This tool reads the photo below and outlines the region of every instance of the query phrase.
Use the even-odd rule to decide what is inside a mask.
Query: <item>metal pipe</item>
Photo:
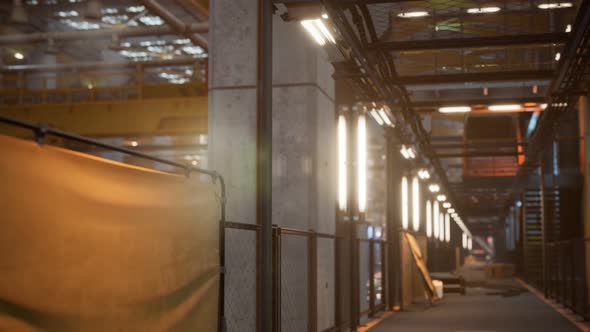
[[[191,33],[189,29],[189,25],[185,23],[161,5],[155,0],[141,0],[141,3],[150,11],[159,16],[169,25],[175,30],[181,34],[186,35],[195,44],[201,47],[208,51],[208,41],[204,37],[200,35],[195,33]]]
[[[71,31],[47,32],[19,34],[10,34],[0,36],[0,45],[9,45],[47,42],[48,40],[59,41],[87,40],[90,39],[110,39],[114,35],[121,37],[134,37],[160,35],[177,34],[177,30],[168,26],[154,26],[150,27],[129,27],[121,30],[113,29],[101,29],[93,30]],[[185,24],[184,33],[205,33],[209,31],[209,26],[208,22]]]
[[[172,66],[191,65],[200,60],[198,59],[190,57],[188,58],[180,58],[169,60],[132,61],[124,62],[85,62],[69,64],[42,64],[22,65],[0,66],[0,72],[45,72],[68,71],[80,70],[99,69],[137,68],[137,66],[152,67]]]
[[[273,316],[273,269],[279,269],[281,265],[273,267],[272,252],[273,247],[272,226],[272,78],[273,42],[272,38],[273,0],[258,0],[258,22],[257,33],[258,37],[257,72],[257,207],[257,219],[261,227],[260,237],[261,241],[260,250],[261,259],[260,288],[260,317],[261,331],[272,331],[273,323],[277,318]]]
[[[199,20],[206,20],[209,16],[209,10],[196,0],[177,0],[175,1],[179,4]]]

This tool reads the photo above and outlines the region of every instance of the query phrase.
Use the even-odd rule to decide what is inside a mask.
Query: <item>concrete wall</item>
[[[330,233],[334,232],[336,189],[336,133],[334,111],[334,84],[331,78],[332,69],[323,50],[316,46],[297,22],[285,23],[277,16],[274,21],[273,98],[273,223],[286,227]],[[225,177],[228,187],[227,220],[244,223],[256,223],[256,110],[257,2],[252,0],[211,0],[210,34],[209,105],[209,167],[218,171]],[[255,327],[255,237],[245,231],[231,231],[227,233],[227,248],[226,311],[229,331],[253,331]],[[282,237],[282,331],[307,331],[307,295],[308,279],[306,238],[291,236]],[[318,240],[318,331],[334,325],[334,285],[333,242],[329,240]]]

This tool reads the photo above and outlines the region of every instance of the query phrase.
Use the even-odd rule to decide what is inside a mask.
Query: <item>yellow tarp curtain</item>
[[[196,175],[191,179],[130,166],[50,146],[40,146],[33,142],[0,136],[0,331],[216,331],[217,317],[219,260],[218,243],[220,201],[212,184],[200,181]]]

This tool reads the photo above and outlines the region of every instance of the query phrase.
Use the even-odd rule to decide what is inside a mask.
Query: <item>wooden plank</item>
[[[408,243],[412,253],[415,263],[419,270],[427,292],[429,296],[431,301],[433,301],[437,299],[436,291],[431,278],[428,270],[425,263],[419,246],[414,236],[407,232],[403,232],[404,236]]]

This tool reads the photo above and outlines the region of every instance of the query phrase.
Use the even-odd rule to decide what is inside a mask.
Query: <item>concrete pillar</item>
[[[332,69],[323,50],[317,46],[297,22],[284,22],[276,15],[274,23],[273,98],[273,223],[285,227],[329,233],[334,233],[336,190],[336,125],[334,113],[334,84],[331,78]],[[217,170],[225,177],[227,184],[227,221],[256,224],[256,99],[257,9],[256,2],[251,0],[217,0],[211,2],[210,28],[209,93],[209,168]],[[226,315],[228,322],[228,331],[254,331],[256,306],[255,237],[251,232],[230,229],[227,233]],[[282,331],[303,331],[308,329],[308,272],[307,238],[284,234],[282,238]],[[317,302],[319,332],[334,324],[334,245],[332,240],[318,239]]]

